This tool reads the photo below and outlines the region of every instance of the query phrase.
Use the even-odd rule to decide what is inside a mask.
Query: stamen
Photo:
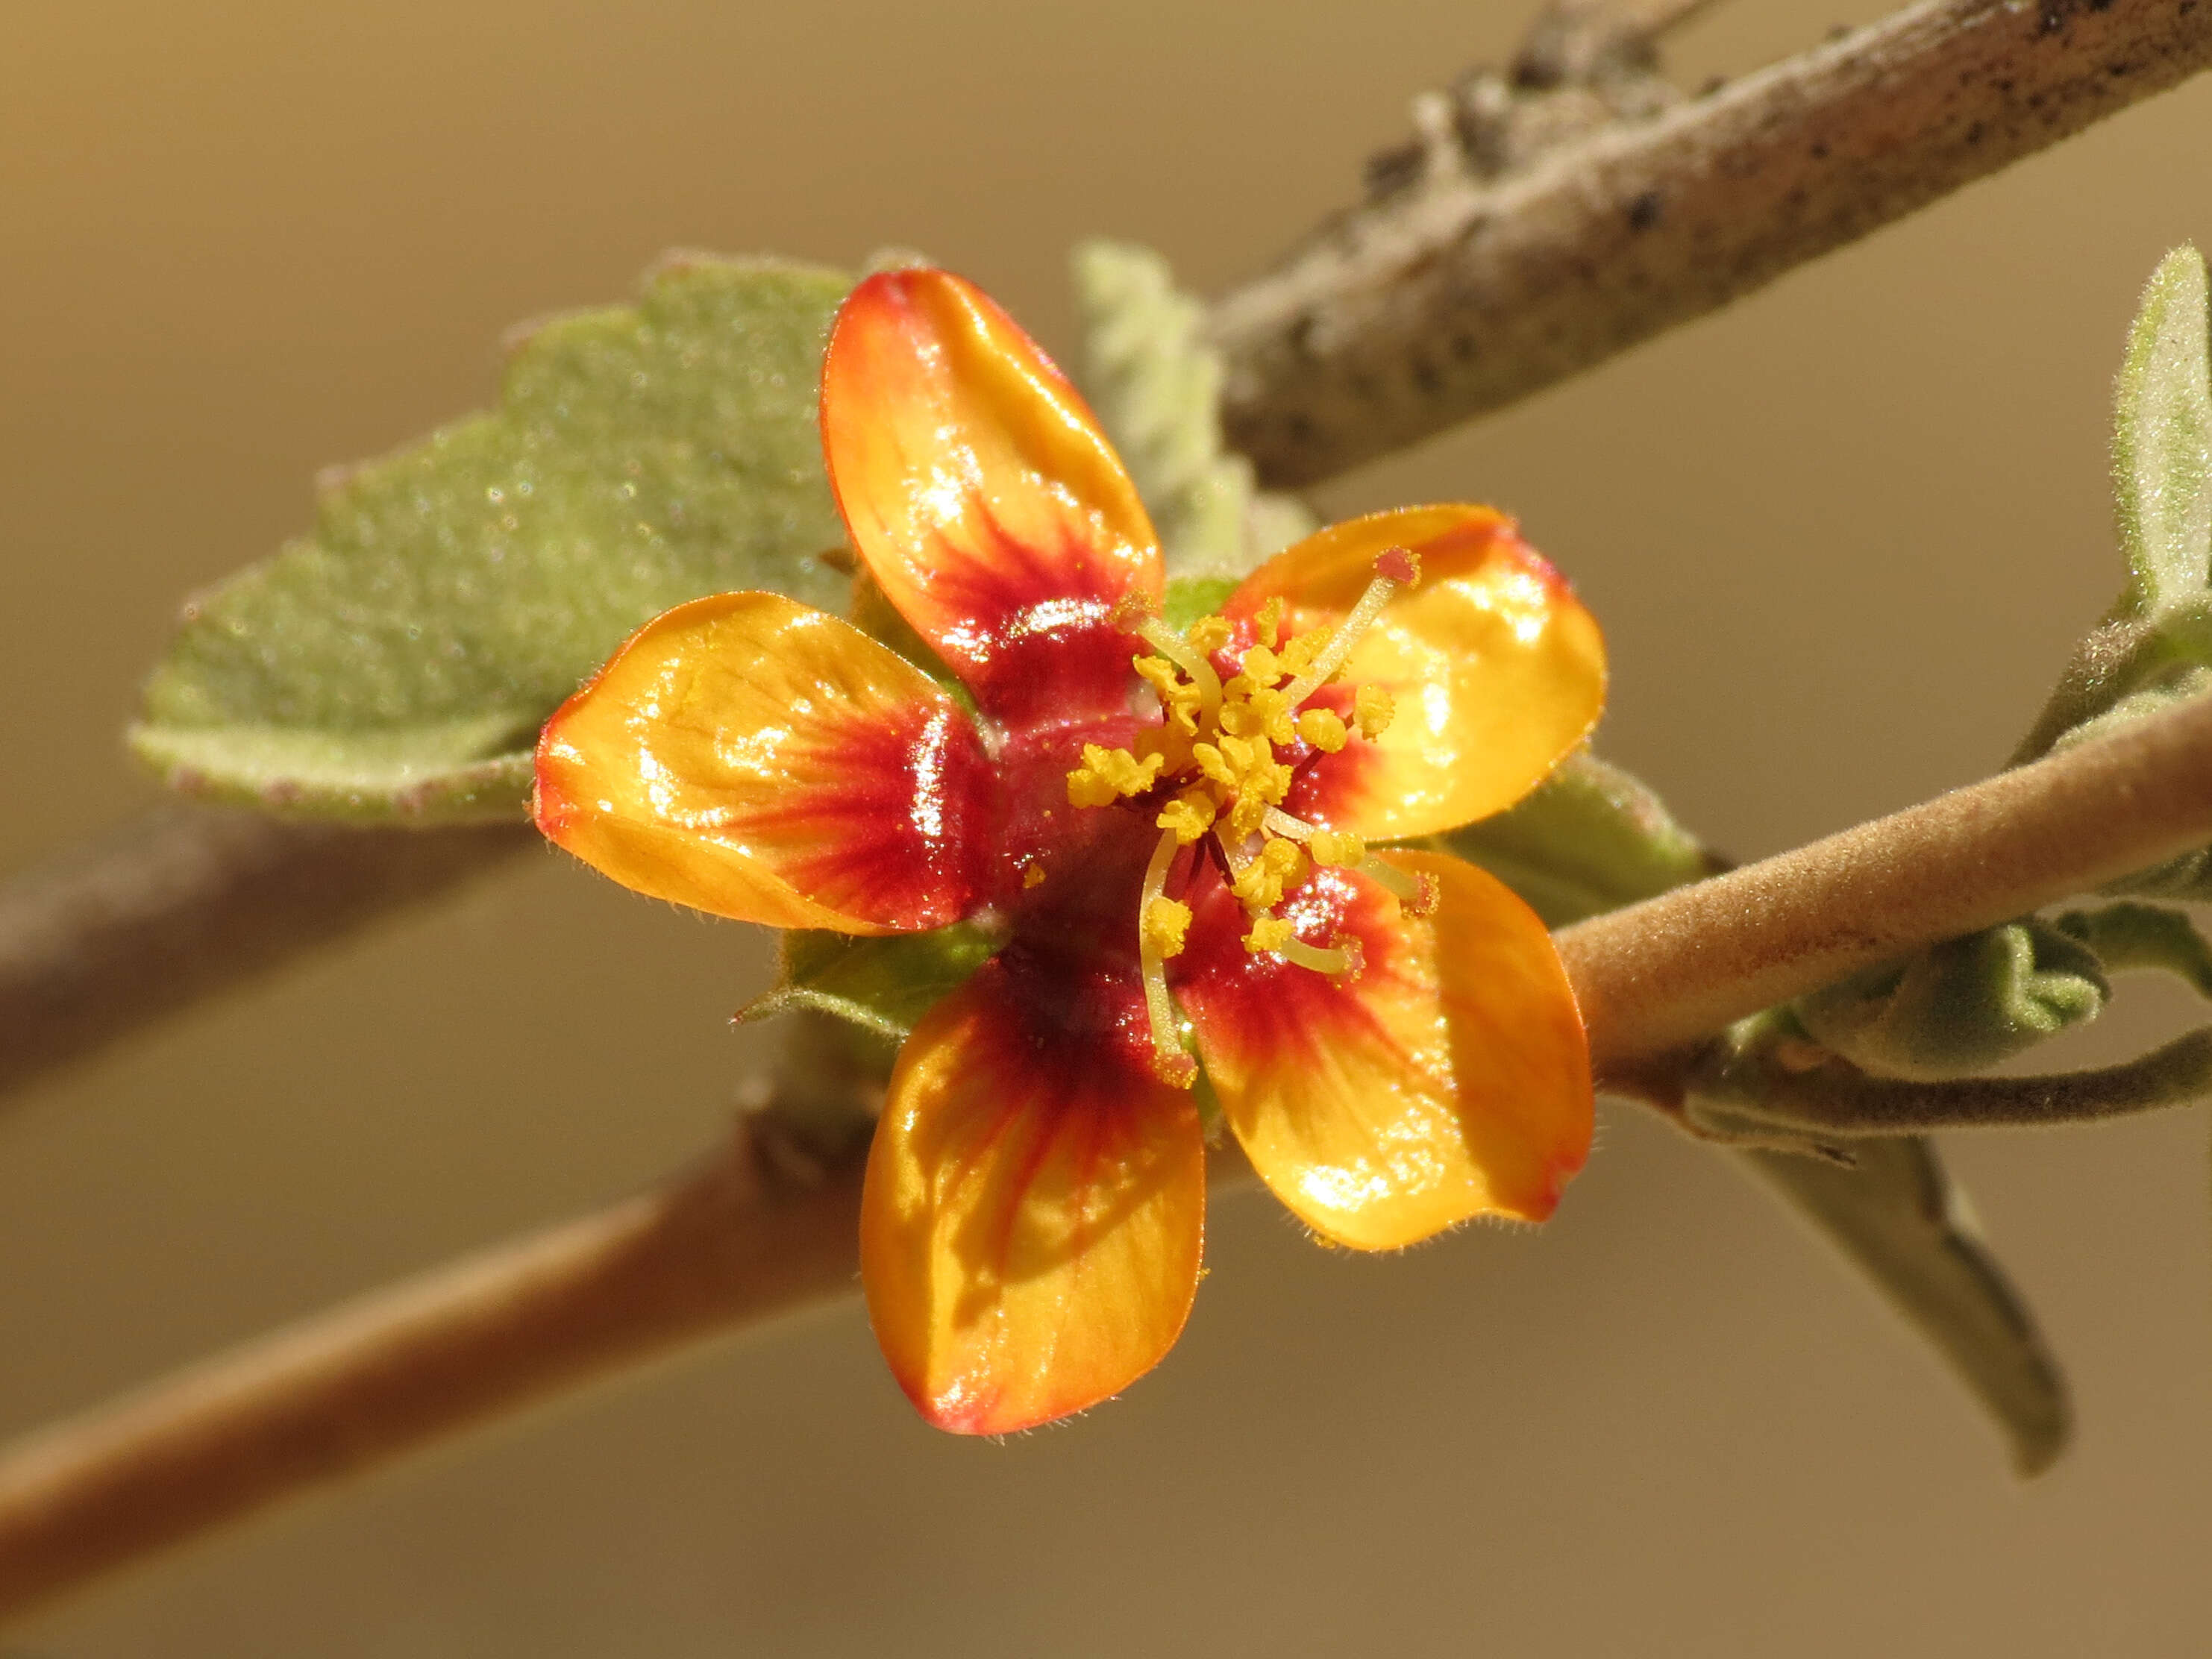
[[[1133,629],[1160,654],[1172,661],[1187,674],[1198,689],[1200,730],[1212,726],[1221,703],[1221,689],[1218,677],[1203,653],[1157,617],[1144,617]]]
[[[1315,748],[1324,753],[1332,754],[1341,751],[1346,745],[1349,735],[1342,720],[1334,711],[1323,708],[1310,708],[1298,714],[1296,728],[1298,735]]]
[[[1244,838],[1229,835],[1216,828],[1215,840],[1221,851],[1233,883],[1243,878],[1246,869],[1252,861],[1251,857],[1244,849]]]
[[[1437,884],[1428,874],[1405,871],[1375,854],[1370,854],[1357,866],[1359,873],[1369,878],[1399,899],[1407,915],[1423,917],[1433,912],[1438,901]]]
[[[1363,954],[1358,941],[1348,935],[1338,934],[1330,949],[1316,947],[1292,939],[1276,947],[1285,958],[1296,964],[1334,978],[1356,974],[1363,964]]]
[[[1279,642],[1280,627],[1286,604],[1279,594],[1267,600],[1255,617],[1255,622],[1260,644],[1272,651]]]
[[[1268,910],[1280,901],[1285,888],[1294,884],[1304,872],[1304,855],[1294,843],[1275,839],[1264,843],[1257,856],[1244,862],[1232,880],[1232,893],[1254,915]]]
[[[1388,691],[1374,684],[1360,685],[1355,695],[1354,720],[1361,735],[1370,740],[1379,736],[1390,723],[1395,714],[1395,701]]]
[[[1376,574],[1344,623],[1340,625],[1314,662],[1284,691],[1291,706],[1295,708],[1337,672],[1359,639],[1401,588],[1418,580],[1418,565],[1408,550],[1392,548],[1376,561]]]
[[[1212,826],[1216,817],[1216,804],[1210,793],[1200,788],[1188,789],[1165,806],[1156,818],[1156,826],[1171,832],[1182,845],[1197,842]]]
[[[1433,912],[1438,899],[1437,884],[1432,877],[1404,870],[1375,854],[1363,852],[1350,866],[1398,898],[1408,914],[1419,917]],[[1333,833],[1275,808],[1269,811],[1263,827],[1276,836],[1308,843],[1316,864],[1328,865],[1347,862],[1330,855],[1345,849],[1333,846],[1324,848],[1320,839]],[[1340,839],[1357,844],[1357,838],[1346,835]]]
[[[1139,956],[1145,996],[1153,1047],[1153,1070],[1162,1082],[1187,1089],[1195,1081],[1196,1066],[1180,1045],[1177,1016],[1167,988],[1164,963],[1169,952],[1162,951],[1164,928],[1155,928],[1155,902],[1165,902],[1164,890],[1166,879],[1182,843],[1171,830],[1162,836],[1148,864],[1140,893],[1139,910]],[[1176,904],[1188,926],[1188,908]]]
[[[1088,808],[1109,805],[1120,797],[1142,794],[1151,788],[1164,765],[1164,757],[1155,752],[1140,761],[1126,750],[1108,750],[1098,744],[1083,744],[1084,765],[1069,772],[1066,779],[1067,798],[1072,805]]]

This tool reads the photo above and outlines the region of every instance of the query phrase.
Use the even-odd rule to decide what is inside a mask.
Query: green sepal
[[[1318,526],[1313,514],[1294,498],[1260,491],[1249,460],[1226,449],[1218,423],[1224,362],[1206,336],[1204,305],[1176,288],[1167,263],[1152,250],[1128,244],[1094,240],[1077,246],[1071,269],[1085,329],[1083,387],[1152,515],[1171,576],[1226,578],[1231,584]]]
[[[2032,917],[1941,944],[1899,962],[1876,966],[1797,1000],[1791,1008],[1809,1037],[1872,1074],[1934,1081],[1983,1071],[2101,1012],[2112,992],[2098,955],[2076,937]]]
[[[2168,253],[2151,278],[2133,324],[2116,388],[2113,469],[2118,534],[2130,573],[2126,602],[2136,614],[2154,617],[2175,603],[2203,595],[2212,552],[2212,318],[2208,317],[2207,268],[2197,248],[2186,243]]]
[[[149,681],[131,746],[179,787],[270,808],[367,820],[444,821],[519,817],[526,808],[532,744],[541,723],[637,626],[669,606],[714,592],[765,587],[815,604],[837,604],[844,578],[817,556],[844,535],[824,478],[815,413],[822,346],[848,278],[835,270],[771,261],[682,256],[650,273],[639,305],[573,315],[537,326],[511,347],[497,410],[468,417],[389,456],[336,475],[321,493],[315,532],[188,604],[179,635]]]
[[[1477,863],[1510,886],[1553,928],[1625,905],[1717,872],[1724,864],[1680,825],[1653,792],[1630,774],[1583,750],[1568,757],[1533,793],[1509,811],[1437,838],[1442,848]]]
[[[975,923],[960,923],[922,933],[860,938],[822,930],[788,930],[781,936],[779,980],[775,988],[739,1011],[737,1019],[748,1024],[795,1009],[830,1014],[893,1042],[902,1042],[927,1009],[963,983],[1005,943],[1001,933]]]

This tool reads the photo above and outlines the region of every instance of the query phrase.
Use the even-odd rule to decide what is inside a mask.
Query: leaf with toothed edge
[[[520,334],[511,348],[497,410],[465,418],[385,458],[332,475],[319,502],[316,532],[188,603],[178,636],[150,678],[131,747],[179,788],[281,811],[369,821],[445,822],[520,817],[526,809],[537,728],[635,628],[670,606],[711,592],[757,587],[835,607],[845,579],[817,556],[844,539],[823,470],[815,408],[827,326],[850,281],[836,270],[769,260],[680,256],[651,272],[638,305],[565,316]]]
[[[1149,248],[1099,240],[1079,246],[1071,264],[1084,320],[1085,349],[1081,386],[1136,484],[1160,538],[1170,578],[1237,579],[1319,526],[1313,514],[1297,500],[1258,489],[1250,461],[1226,449],[1218,419],[1223,360],[1206,337],[1203,304],[1175,287],[1167,261]]]

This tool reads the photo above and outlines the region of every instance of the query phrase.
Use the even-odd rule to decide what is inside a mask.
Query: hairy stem
[[[172,1542],[685,1341],[759,1321],[853,1285],[857,1259],[858,1152],[805,1154],[771,1116],[762,1116],[709,1170],[653,1194],[436,1272],[269,1338],[0,1454],[0,1613],[19,1610]],[[1674,1046],[1875,959],[2011,915],[2212,838],[2212,701],[2184,707],[1889,818],[1565,930],[1559,937],[1602,1072],[1633,1071]]]
[[[2212,826],[2212,699],[2203,699],[1810,845],[1575,925],[1558,935],[1601,1066],[1626,1073],[1745,1017],[1914,949],[2004,921],[2206,843]]]
[[[1922,0],[1887,19],[1638,122],[1617,123],[1500,177],[1451,155],[1450,121],[1431,122],[1436,157],[1407,185],[1339,216],[1267,275],[1223,297],[1210,325],[1226,357],[1225,430],[1271,486],[1310,484],[1522,397],[1739,295],[2192,75],[2212,62],[2212,9],[2191,0]]]
[[[176,1376],[141,1395],[26,1439],[0,1462],[0,1613],[12,1612],[287,1495],[364,1470],[441,1436],[651,1358],[674,1346],[764,1319],[850,1289],[854,1267],[860,1170],[850,1156],[826,1167],[751,1118],[705,1168],[659,1191],[445,1267],[296,1325]]]
[[[2060,1074],[1908,1081],[1873,1076],[1839,1059],[1808,1070],[1794,1071],[1753,1057],[1723,1066],[1711,1083],[1714,1097],[1747,1123],[1769,1123],[1815,1136],[1881,1137],[1968,1128],[2031,1127],[2075,1124],[2195,1103],[2212,1095],[2212,1028],[2190,1032],[2137,1059],[2108,1066]]]

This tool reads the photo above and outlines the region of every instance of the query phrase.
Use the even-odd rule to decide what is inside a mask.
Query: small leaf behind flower
[[[2155,615],[2174,603],[2203,594],[2212,550],[2212,342],[2209,338],[2207,275],[2203,259],[2195,246],[2185,244],[2167,254],[2150,279],[2132,327],[2117,388],[2113,461],[2118,528],[2130,573],[2128,596],[2138,614]]]
[[[1223,361],[1205,337],[1202,303],[1176,289],[1164,258],[1139,246],[1100,240],[1079,245],[1072,263],[1078,299],[1086,322],[1083,388],[1133,478],[1161,538],[1170,577],[1240,577],[1318,526],[1314,516],[1295,498],[1260,491],[1249,460],[1225,450],[1218,422]]]
[[[862,938],[817,930],[789,930],[781,935],[779,983],[739,1012],[738,1019],[749,1023],[798,1009],[830,1015],[894,1042],[902,1041],[927,1009],[964,982],[1004,942],[999,934],[977,924],[963,923],[924,933]]]
[[[267,807],[362,819],[448,820],[518,816],[525,810],[537,727],[638,625],[667,607],[711,592],[765,587],[814,603],[836,603],[844,581],[815,556],[843,537],[823,471],[814,409],[823,339],[848,279],[832,270],[769,261],[681,258],[653,272],[638,306],[581,313],[543,325],[513,349],[497,411],[471,416],[337,478],[321,495],[315,532],[188,604],[178,638],[151,678],[131,746],[175,785]]]
[[[1715,873],[1726,865],[1675,821],[1656,795],[1633,775],[1583,750],[1567,757],[1536,790],[1509,811],[1439,837],[1445,849],[1481,865],[1514,890],[1551,927],[1561,927]]]

